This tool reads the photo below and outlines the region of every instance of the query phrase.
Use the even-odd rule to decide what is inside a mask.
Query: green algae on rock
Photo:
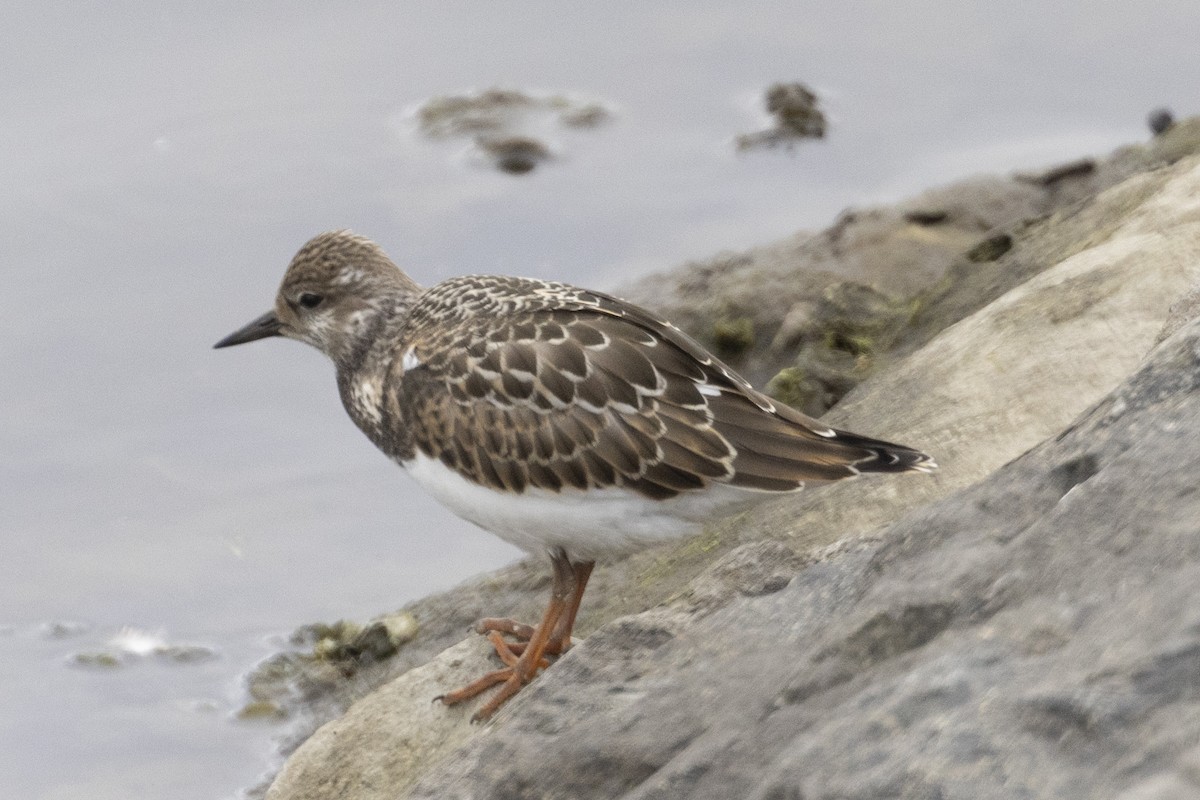
[[[755,342],[753,321],[745,316],[735,318],[722,318],[713,325],[712,334],[710,340],[718,356],[726,361],[735,361],[752,348]]]

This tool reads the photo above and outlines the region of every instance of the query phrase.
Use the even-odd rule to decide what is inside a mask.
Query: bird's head
[[[381,322],[404,313],[421,288],[392,262],[379,246],[370,240],[347,231],[335,231],[318,235],[306,243],[293,258],[284,276],[273,309],[216,343],[218,349],[269,337],[282,336],[305,342],[319,349],[339,364],[343,364],[360,352]]]

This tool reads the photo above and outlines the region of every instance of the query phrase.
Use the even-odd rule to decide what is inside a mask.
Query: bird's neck
[[[388,402],[387,393],[397,391],[398,387],[389,379],[401,339],[409,305],[400,305],[364,320],[359,334],[350,340],[351,346],[334,358],[337,374],[339,393],[346,411],[359,429],[380,449],[393,458],[404,460],[410,457],[412,445],[407,425],[395,416],[402,408],[402,404]]]
[[[337,334],[324,349],[341,373],[359,372],[373,360],[377,360],[385,355],[388,341],[392,341],[404,324],[421,288],[396,269],[396,285],[375,288],[369,295],[370,299],[353,308],[348,308],[336,323]]]

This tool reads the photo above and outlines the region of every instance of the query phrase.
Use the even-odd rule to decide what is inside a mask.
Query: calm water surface
[[[232,719],[243,698],[240,676],[298,624],[378,613],[517,557],[513,549],[438,510],[354,430],[338,404],[330,366],[316,352],[282,340],[214,353],[212,342],[266,309],[293,250],[316,231],[345,226],[377,238],[420,283],[478,271],[555,277],[608,289],[648,271],[826,225],[841,207],[892,200],[958,176],[1045,164],[1144,138],[1144,114],[1160,103],[1195,112],[1200,6],[1188,0],[1131,4],[946,2],[788,3],[282,3],[8,3],[0,51],[0,219],[4,308],[0,319],[0,704],[0,798],[229,798],[264,771],[276,728]],[[458,144],[422,142],[412,131],[411,109],[432,95],[496,86],[575,94],[607,103],[617,114],[594,132],[554,132],[558,162],[521,179],[480,168]],[[820,90],[831,118],[830,138],[787,153],[733,154],[732,136],[757,128],[756,93],[777,80],[803,80]],[[128,627],[123,640],[135,651],[152,649],[143,636],[212,649],[215,657],[184,663],[121,649],[111,641]],[[117,667],[74,664],[79,653],[118,656]]]

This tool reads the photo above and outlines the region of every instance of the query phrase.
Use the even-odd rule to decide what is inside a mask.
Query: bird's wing
[[[641,309],[604,295],[552,284],[541,301],[464,315],[452,325],[427,326],[441,333],[426,337],[418,327],[401,384],[412,415],[422,423],[411,427],[417,449],[479,484],[520,493],[532,486],[552,491],[623,486],[658,499],[720,483],[756,490],[791,491],[810,481],[838,480],[865,471],[920,469],[931,460],[911,449],[837,431],[765,397],[682,332]],[[513,293],[529,298],[528,286]]]

